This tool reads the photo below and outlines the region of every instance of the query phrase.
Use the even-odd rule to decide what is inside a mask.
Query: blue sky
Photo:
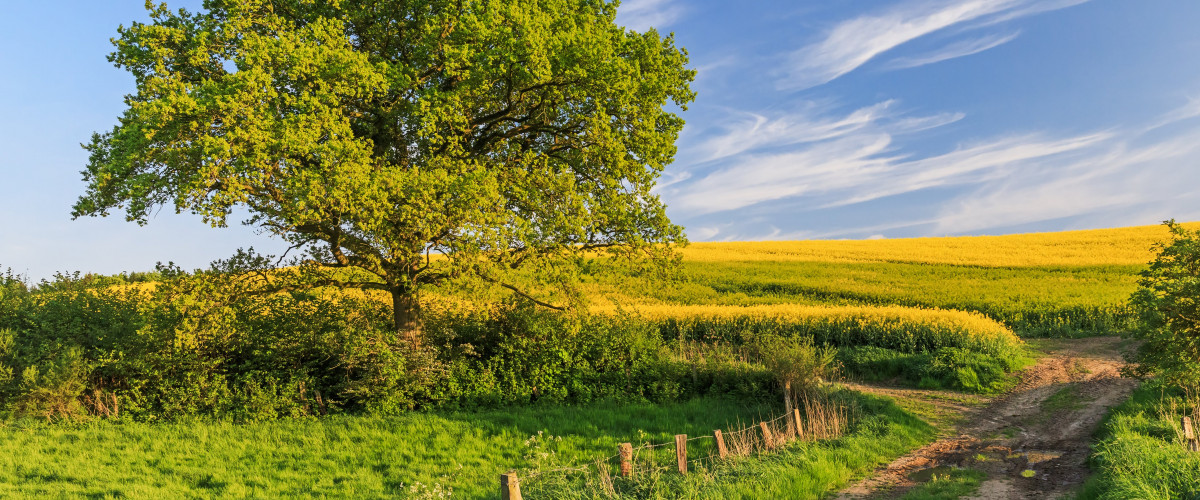
[[[1167,218],[1200,220],[1200,29],[1200,1],[1131,2],[1127,0],[824,0],[818,1],[626,0],[618,20],[629,28],[673,31],[699,73],[675,165],[668,167],[657,190],[693,241],[722,240],[898,237],[1006,233],[1152,224]],[[141,0],[97,2],[5,2],[0,11],[0,127],[0,265],[39,279],[61,270],[112,272],[149,269],[159,260],[196,268],[245,246],[278,252],[282,245],[245,227],[210,229],[194,217],[165,210],[142,228],[119,217],[70,221],[70,206],[84,188],[79,175],[87,156],[79,146],[92,132],[109,129],[123,109],[122,96],[132,91],[132,78],[104,60],[118,25],[145,19]],[[171,7],[197,7],[198,0],[170,3]]]

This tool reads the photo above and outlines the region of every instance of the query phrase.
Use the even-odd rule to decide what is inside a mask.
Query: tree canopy
[[[206,223],[223,227],[234,208],[245,207],[251,223],[305,251],[309,264],[322,269],[359,268],[371,279],[329,279],[328,284],[391,291],[399,330],[414,329],[418,313],[416,293],[422,286],[465,276],[477,277],[538,301],[534,289],[513,281],[514,269],[533,266],[546,281],[585,252],[649,256],[685,239],[652,189],[663,168],[672,161],[683,121],[668,104],[684,109],[694,97],[686,51],[652,29],[641,34],[615,24],[616,3],[599,0],[207,0],[199,13],[146,3],[153,21],[120,28],[110,60],[136,77],[136,93],[126,97],[127,108],[112,131],[92,136],[84,179],[88,186],[73,208],[73,216],[105,216],[115,209],[142,225],[162,205],[201,215]]]

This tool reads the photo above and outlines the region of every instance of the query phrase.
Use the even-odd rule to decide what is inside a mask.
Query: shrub
[[[789,415],[793,407],[793,402],[797,393],[807,394],[821,382],[832,374],[835,350],[827,346],[821,347],[814,346],[810,339],[800,338],[784,338],[773,336],[759,339],[760,356],[767,371],[774,375],[782,390],[785,410]]]
[[[547,311],[520,304],[505,304],[486,310],[461,310],[433,304],[424,327],[429,342],[424,350],[412,350],[392,328],[388,304],[371,295],[317,290],[289,291],[264,287],[256,272],[230,272],[226,269],[190,273],[168,266],[160,269],[155,283],[122,283],[64,274],[31,290],[14,282],[0,283],[0,299],[6,306],[0,316],[0,407],[14,415],[76,419],[88,416],[153,420],[208,415],[245,421],[344,412],[388,414],[424,408],[465,408],[536,403],[572,403],[605,400],[670,401],[698,394],[761,395],[771,388],[771,379],[762,368],[714,358],[699,363],[678,358],[663,339],[657,325],[631,316],[594,316]]]
[[[73,418],[87,414],[152,419],[194,415],[219,415],[247,421],[367,407],[391,398],[414,379],[405,370],[414,356],[401,355],[384,306],[368,298],[264,290],[247,274],[212,272],[185,273],[175,267],[160,268],[162,280],[146,286],[62,274],[32,290],[0,282],[0,300],[5,304],[0,320],[0,376],[0,406],[17,415]]]
[[[1129,300],[1137,314],[1141,324],[1130,335],[1143,341],[1136,353],[1135,360],[1138,364],[1134,372],[1144,376],[1155,375],[1170,383],[1195,389],[1200,387],[1200,231],[1190,231],[1172,221],[1166,221],[1166,225],[1170,231],[1171,241],[1156,246],[1158,253],[1147,269],[1141,273],[1139,288]]]

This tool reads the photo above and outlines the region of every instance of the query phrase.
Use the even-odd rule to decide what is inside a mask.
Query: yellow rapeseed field
[[[1009,352],[1023,343],[1013,331],[996,321],[974,312],[894,306],[814,306],[791,304],[736,306],[659,304],[635,306],[628,311],[641,318],[658,323],[673,322],[679,330],[712,332],[753,329],[772,331],[785,331],[804,334],[819,341],[842,345],[872,345],[903,350],[924,350],[942,347],[959,347],[987,353]],[[616,314],[616,306],[597,306],[592,311],[607,314]]]
[[[992,267],[1123,265],[1142,265],[1153,259],[1152,245],[1167,239],[1168,233],[1163,225],[1121,228],[992,236],[914,238],[883,240],[828,240],[695,243],[683,250],[684,261],[696,262],[767,261],[865,262],[897,262],[943,264]],[[1200,221],[1183,224],[1190,229],[1200,229]]]

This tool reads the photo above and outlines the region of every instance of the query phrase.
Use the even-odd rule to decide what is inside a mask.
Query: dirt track
[[[1056,498],[1073,493],[1089,474],[1085,462],[1089,454],[1092,435],[1109,408],[1123,401],[1136,386],[1135,381],[1121,377],[1119,372],[1124,363],[1119,348],[1122,340],[1113,336],[1046,342],[1047,357],[1022,373],[1022,381],[1013,391],[984,405],[965,405],[951,401],[940,402],[927,391],[855,386],[860,390],[894,396],[915,398],[935,404],[944,412],[965,415],[954,433],[900,458],[842,492],[838,499],[881,498],[898,498],[931,475],[955,467],[968,467],[986,472],[988,476],[974,499],[1039,499]]]

